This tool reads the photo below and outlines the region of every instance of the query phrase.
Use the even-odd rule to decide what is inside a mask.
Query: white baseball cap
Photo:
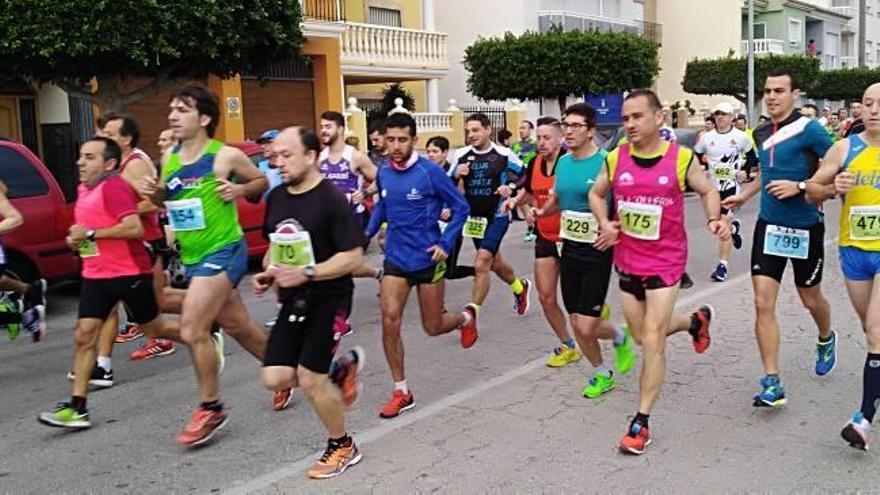
[[[719,113],[729,114],[731,115],[735,113],[735,111],[731,103],[726,102],[722,102],[715,106],[713,110],[712,114]]]

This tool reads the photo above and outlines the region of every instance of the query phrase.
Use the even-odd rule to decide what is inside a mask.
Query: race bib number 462
[[[270,260],[273,265],[300,268],[315,265],[315,259],[310,235],[307,231],[292,233],[274,233],[270,234]]]
[[[191,231],[204,229],[206,225],[205,222],[204,211],[201,199],[196,198],[173,201],[166,201],[165,204],[170,225],[174,231]]]
[[[850,238],[853,240],[880,240],[880,206],[854,206],[850,208],[849,216],[850,230]]]
[[[560,238],[567,239],[571,241],[583,243],[595,243],[598,232],[598,222],[592,213],[566,210],[561,213],[560,232]]]
[[[715,165],[712,172],[715,178],[719,181],[729,181],[734,178],[734,174],[733,167],[726,165],[720,165]]]
[[[663,212],[663,207],[659,205],[628,202],[622,201],[618,204],[618,208],[620,223],[620,229],[626,234],[634,238],[644,240],[658,240],[660,236],[660,228]]]
[[[774,225],[767,225],[764,240],[764,254],[797,259],[807,259],[809,252],[809,244],[810,238],[808,230],[790,228]]]

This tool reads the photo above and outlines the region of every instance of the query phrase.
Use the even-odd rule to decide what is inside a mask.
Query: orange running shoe
[[[343,355],[332,363],[329,373],[331,381],[341,390],[343,398],[343,402],[346,408],[351,407],[357,400],[360,390],[360,385],[358,381],[358,374],[363,368],[365,361],[365,354],[363,348],[357,346]]]
[[[401,413],[414,407],[415,406],[414,397],[411,391],[405,394],[402,390],[395,389],[391,399],[382,409],[379,414],[381,418],[388,419],[396,417]]]
[[[143,347],[131,353],[130,356],[130,360],[144,360],[173,354],[176,350],[172,342],[164,339],[150,339]]]
[[[475,309],[470,304],[464,308],[464,312],[468,313],[469,317],[469,321],[460,327],[460,341],[463,348],[468,349],[474,345],[478,338],[477,313]]]
[[[134,324],[128,323],[124,331],[118,333],[115,339],[115,343],[123,343],[133,341],[143,337],[143,333],[139,326]]]
[[[185,447],[195,447],[203,444],[211,440],[217,431],[226,424],[228,418],[223,410],[215,411],[205,409],[201,407],[197,407],[191,416],[187,424],[176,439],[178,444]]]
[[[289,388],[279,391],[275,391],[273,395],[273,409],[276,411],[281,411],[285,409],[289,406],[292,401],[293,388]]]
[[[335,444],[332,440],[328,441],[328,446],[321,458],[308,470],[307,475],[313,479],[324,479],[331,478],[343,473],[347,468],[356,464],[361,460],[362,456],[353,439],[349,439],[348,445]]]
[[[693,344],[694,350],[699,354],[703,353],[709,348],[711,339],[709,333],[709,327],[714,315],[714,308],[709,305],[702,305],[694,314],[700,322],[700,325],[695,334],[692,332]]]
[[[639,422],[633,422],[630,426],[629,430],[621,439],[619,445],[619,450],[624,453],[639,455],[643,454],[646,448],[651,442],[648,426],[644,425]]]

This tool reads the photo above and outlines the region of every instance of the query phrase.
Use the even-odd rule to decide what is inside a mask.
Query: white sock
[[[611,377],[611,371],[609,367],[603,363],[600,366],[594,367],[594,372],[595,370],[594,376],[599,375],[603,375],[606,377]]]
[[[728,260],[720,260],[719,263],[724,266],[727,267],[728,265]]]
[[[107,371],[110,371],[111,369],[112,364],[111,357],[105,356],[98,356],[97,361],[97,365]]]
[[[401,390],[404,394],[408,394],[408,389],[406,381],[407,380],[403,380],[399,382],[395,382],[394,387],[395,390]]]
[[[626,335],[621,326],[615,326],[614,329],[615,333],[614,337],[613,342],[615,346],[622,346],[625,341]]]

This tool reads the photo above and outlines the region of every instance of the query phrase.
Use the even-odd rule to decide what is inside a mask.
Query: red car
[[[79,260],[66,245],[65,238],[73,218],[73,204],[67,201],[58,183],[42,162],[26,147],[19,143],[0,140],[0,178],[8,188],[11,202],[24,216],[24,225],[1,239],[7,258],[7,273],[26,281],[38,278],[55,279],[69,278],[79,275]]]
[[[20,143],[0,140],[0,179],[7,185],[11,202],[24,216],[24,225],[2,238],[2,242],[7,258],[7,273],[25,281],[41,278],[52,280],[78,277],[80,270],[79,260],[66,245],[65,238],[73,219],[73,202],[67,201],[58,183],[43,163],[26,147]],[[252,202],[240,197],[238,201],[240,223],[244,230],[251,258],[264,255],[268,245],[262,236],[265,205],[264,201]],[[246,153],[256,163],[263,160],[261,147],[253,142],[231,144]]]

